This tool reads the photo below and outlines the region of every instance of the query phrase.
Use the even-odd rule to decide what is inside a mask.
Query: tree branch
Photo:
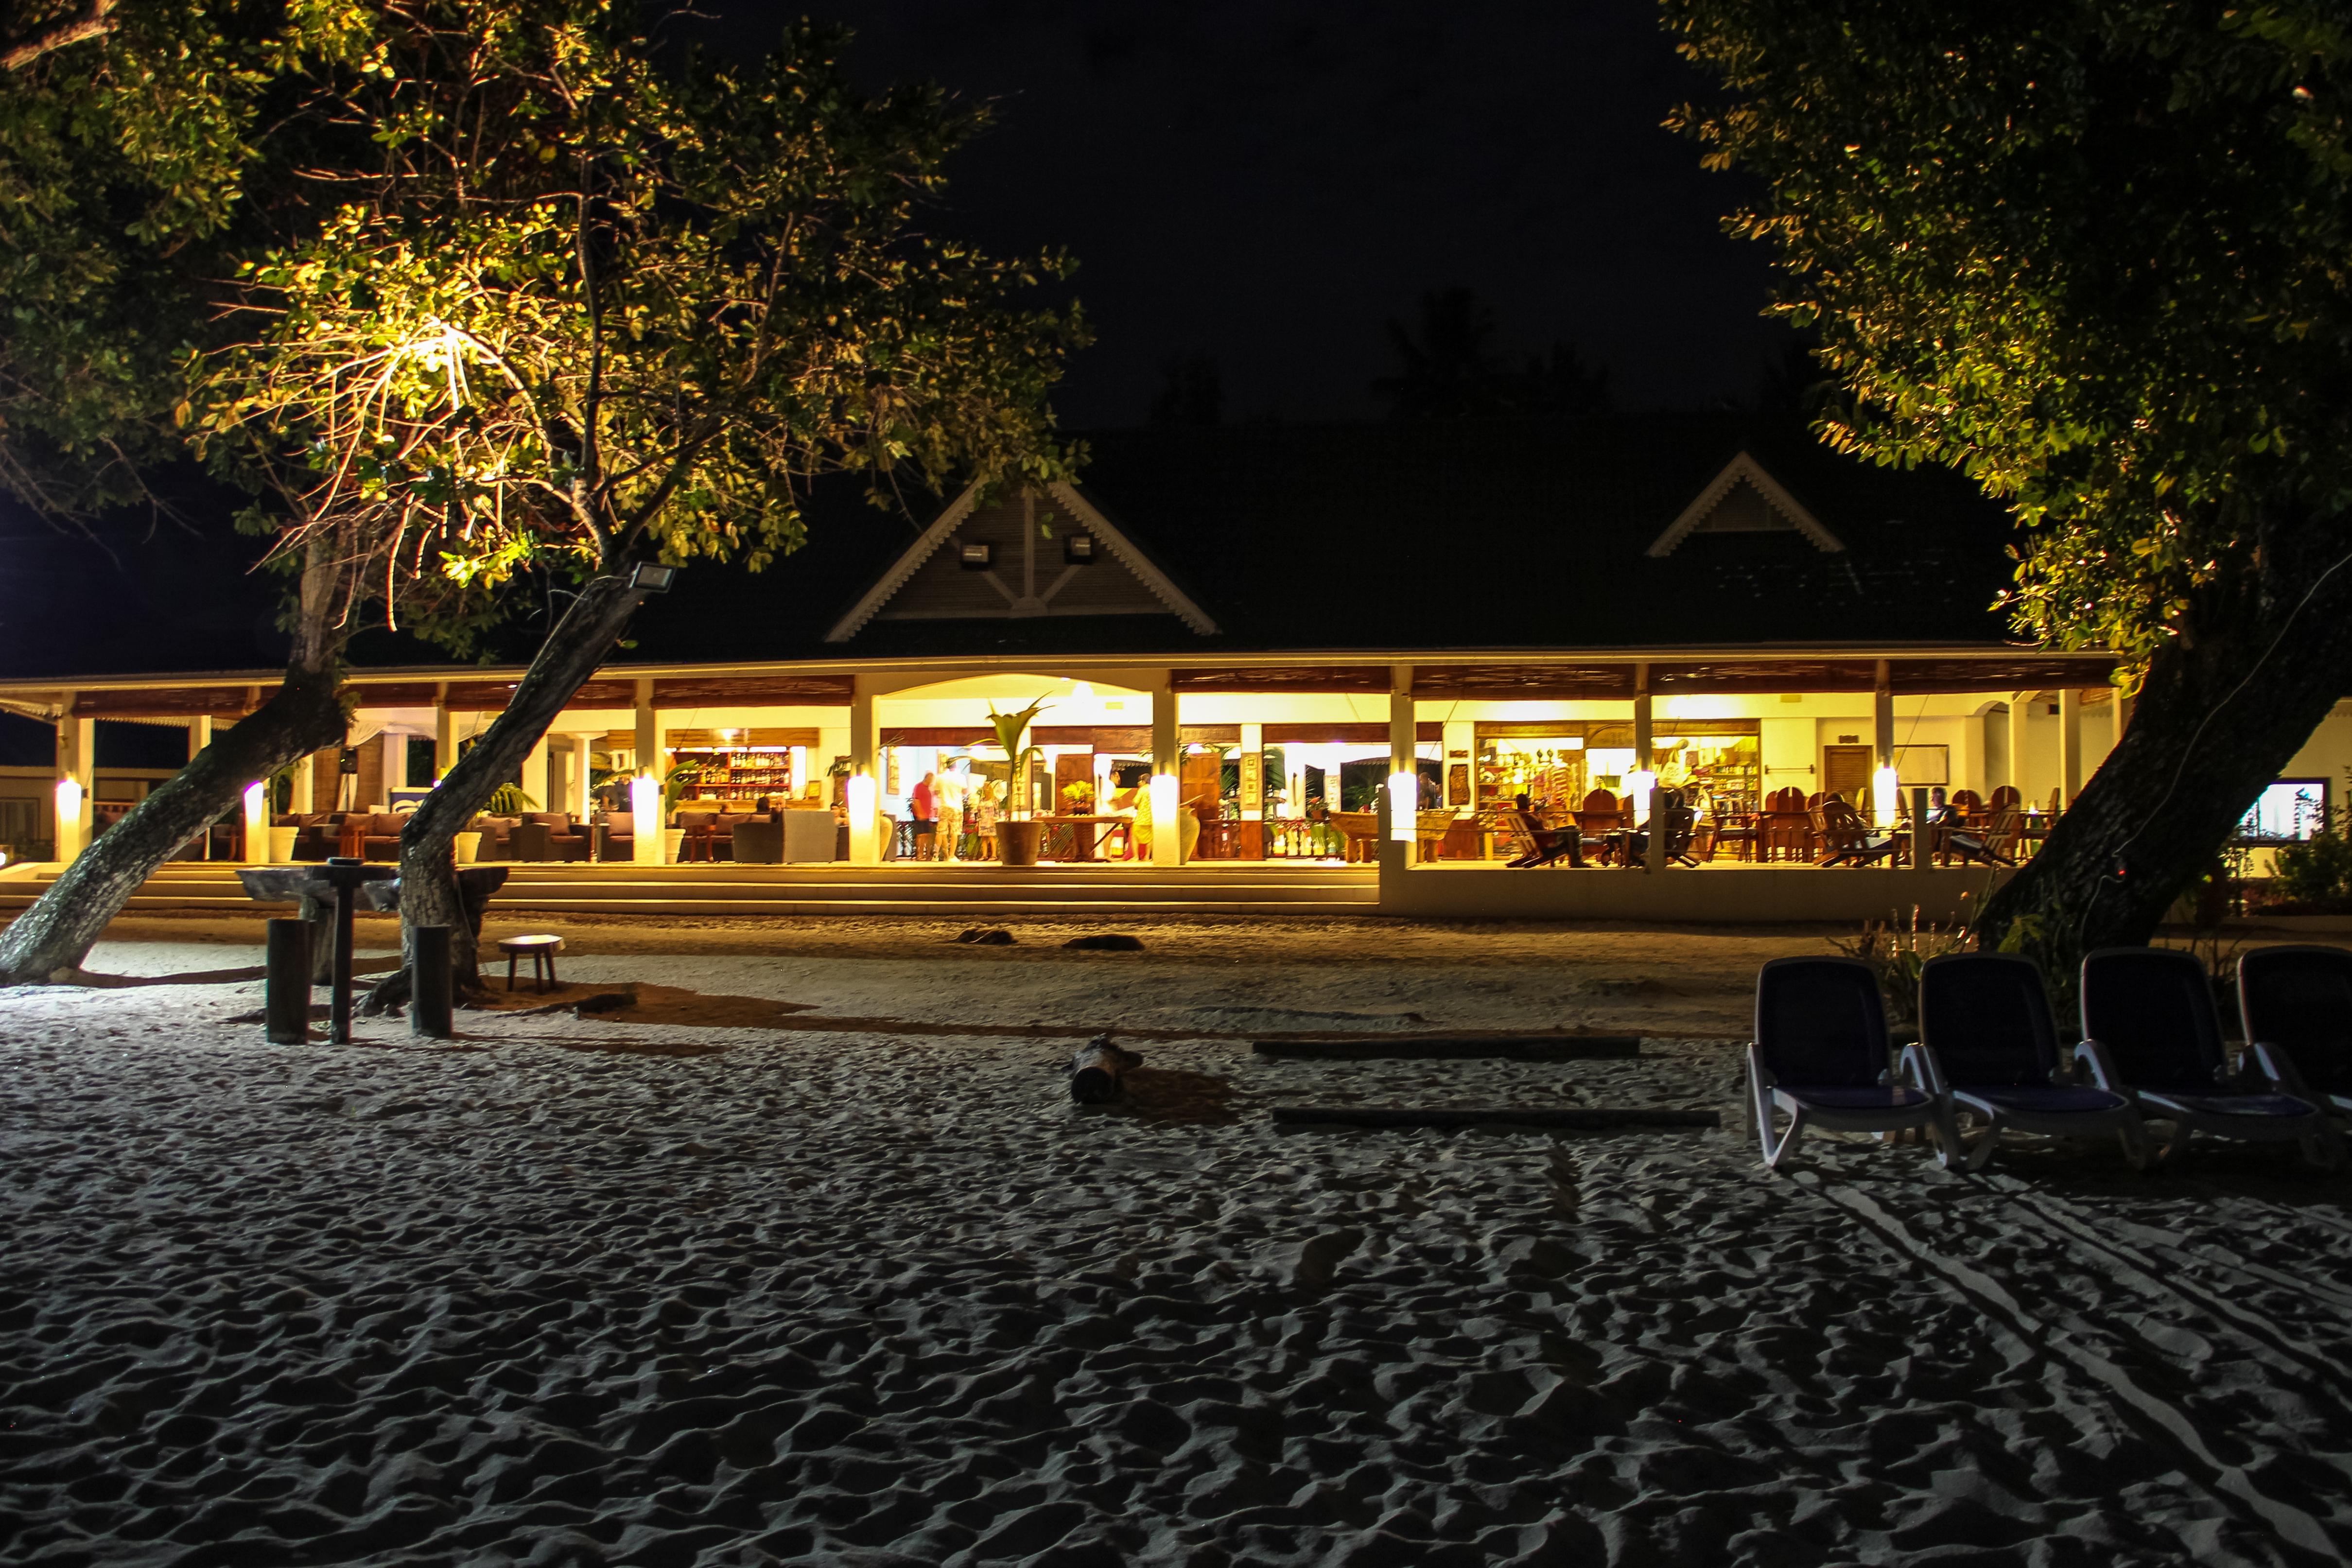
[[[92,0],[89,14],[0,53],[0,69],[14,71],[23,69],[52,52],[89,38],[110,35],[119,26],[113,16],[119,0]]]

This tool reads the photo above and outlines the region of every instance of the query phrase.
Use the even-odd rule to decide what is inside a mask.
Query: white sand
[[[1652,1038],[1640,1062],[1299,1064],[1255,1061],[1235,1037],[1150,1042],[1133,1105],[1100,1113],[1069,1108],[1056,1070],[1066,1039],[709,1027],[463,1014],[461,1047],[427,1047],[379,1022],[352,1048],[270,1047],[230,1016],[259,1005],[257,983],[215,981],[0,994],[0,1168],[9,1224],[0,1280],[0,1562],[50,1563],[2320,1563],[2352,1544],[2352,1182],[2304,1176],[2287,1153],[2199,1150],[2185,1174],[2135,1180],[2107,1149],[2005,1158],[1987,1178],[1940,1175],[1918,1149],[1811,1142],[1803,1174],[1767,1178],[1737,1134],[1277,1133],[1265,1111],[1281,1101],[1718,1105],[1737,1060],[1722,1042]],[[1142,926],[1144,955],[1013,949],[952,949],[929,926],[572,928],[564,975],[785,1000],[823,1015],[969,1026],[1139,1025],[1375,1028],[1583,1024],[1662,1035],[1730,1017],[1756,956],[1822,947],[1813,933],[1706,938],[1333,925],[1324,938],[1272,925]],[[250,932],[139,921],[93,967],[156,978],[257,963]]]

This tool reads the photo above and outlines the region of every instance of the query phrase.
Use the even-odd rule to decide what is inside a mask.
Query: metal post
[[[309,924],[299,918],[271,918],[267,922],[265,1002],[266,1037],[272,1043],[299,1044],[309,1041],[309,1021],[311,990]]]
[[[357,878],[354,874],[365,862],[356,858],[331,857],[326,861],[331,876],[337,870],[347,874],[333,877],[334,915],[330,1023],[330,1042],[336,1044],[350,1044],[353,974],[354,910]]]
[[[444,925],[420,925],[411,929],[410,993],[410,1033],[419,1037],[446,1040],[454,1036],[454,995],[449,928]]]

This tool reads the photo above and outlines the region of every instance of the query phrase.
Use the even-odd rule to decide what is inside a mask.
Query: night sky
[[[1621,408],[1742,398],[1780,348],[1781,330],[1758,317],[1768,278],[1762,248],[1722,236],[1717,222],[1743,187],[1697,167],[1697,148],[1659,128],[1668,108],[1700,87],[1661,31],[1654,0],[1366,0],[1342,6],[1322,0],[838,0],[803,9],[857,30],[846,64],[861,82],[926,78],[968,98],[996,100],[1000,122],[954,165],[944,226],[1004,252],[1062,247],[1080,261],[1075,286],[1098,332],[1056,398],[1063,423],[1076,428],[1140,423],[1169,356],[1209,354],[1220,363],[1229,419],[1328,420],[1375,415],[1367,383],[1392,367],[1384,321],[1411,314],[1423,289],[1466,285],[1495,308],[1500,345],[1526,354],[1562,339],[1609,367]],[[755,0],[703,0],[717,19],[700,31],[717,48],[758,50],[772,39],[782,9]]]
[[[1081,263],[1073,285],[1097,332],[1057,394],[1061,423],[1076,430],[1141,423],[1171,357],[1208,356],[1220,367],[1227,420],[1309,422],[1376,416],[1370,382],[1395,368],[1385,322],[1412,316],[1424,289],[1466,286],[1494,310],[1498,348],[1518,358],[1564,341],[1608,369],[1619,409],[1744,400],[1787,336],[1758,315],[1768,279],[1762,249],[1722,236],[1718,218],[1743,187],[1698,168],[1696,149],[1659,127],[1670,106],[1703,86],[1673,54],[1652,0],[1364,0],[1342,7],[1322,0],[832,0],[812,13],[857,30],[846,64],[867,85],[920,78],[996,105],[999,123],[961,155],[937,226],[1006,254],[1063,247]],[[172,530],[113,531],[113,556],[53,531],[0,495],[0,666],[12,673],[273,664],[275,587],[243,577],[256,545],[212,521],[202,540]],[[685,36],[726,53],[764,50],[793,10],[751,0],[700,0],[708,19],[681,24]]]

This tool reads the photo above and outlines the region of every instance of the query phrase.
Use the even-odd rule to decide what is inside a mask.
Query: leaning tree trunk
[[[467,910],[455,875],[454,839],[486,805],[498,786],[515,773],[579,689],[591,678],[622,635],[644,595],[624,577],[605,575],[587,584],[541,647],[505,709],[411,816],[401,835],[401,901],[404,953],[417,925],[442,925],[449,930],[453,974],[459,990],[479,990],[477,930]]]
[[[2294,599],[2269,616],[2244,617],[2222,634],[2166,647],[2153,661],[2124,737],[2053,831],[2042,849],[1988,901],[1978,926],[1987,946],[2009,944],[2038,959],[2056,989],[2070,995],[2082,954],[2099,947],[2146,943],[2177,899],[2210,868],[2232,829],[2263,788],[2277,778],[2336,702],[2352,689],[2352,569],[2347,567],[2289,616]]]
[[[185,767],[153,791],[89,846],[36,902],[0,935],[0,984],[26,984],[71,979],[103,931],[154,871],[214,820],[239,805],[247,787],[299,757],[341,742],[347,729],[332,669],[296,665],[270,700],[204,748]]]

